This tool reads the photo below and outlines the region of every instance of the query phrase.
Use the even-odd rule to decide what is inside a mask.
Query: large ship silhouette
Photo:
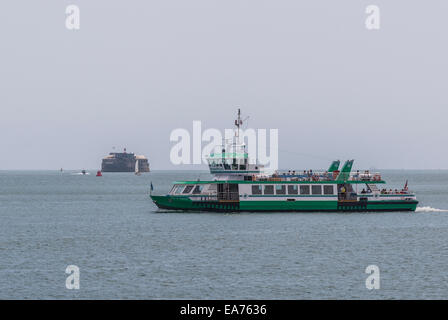
[[[142,155],[136,155],[133,153],[127,153],[124,147],[124,151],[120,153],[112,152],[107,156],[102,159],[102,172],[134,172],[138,173],[150,171],[148,159]]]

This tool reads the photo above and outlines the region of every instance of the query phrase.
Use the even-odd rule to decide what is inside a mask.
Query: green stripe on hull
[[[387,201],[385,204],[380,201],[376,202],[368,202],[367,205],[367,210],[374,211],[415,211],[417,207],[418,201],[396,201],[396,203],[392,203],[391,201]]]
[[[337,201],[240,201],[240,210],[245,211],[337,211]]]
[[[151,195],[151,197],[153,201],[158,207],[167,209],[184,210],[190,210],[194,209],[192,201],[188,198],[184,197],[158,196],[155,196]]]
[[[152,199],[159,208],[174,210],[231,211],[253,211],[264,212],[275,211],[279,212],[284,211],[301,211],[305,212],[322,211],[349,212],[376,211],[415,211],[418,201],[372,201],[364,203],[342,204],[337,201],[273,201],[251,201],[227,202],[193,201],[187,197],[165,196],[151,196]]]
[[[367,211],[415,211],[418,203],[417,201],[384,201],[372,202],[365,204],[357,203],[351,206],[342,206],[338,205],[338,201],[240,201],[240,211],[345,211],[354,211],[358,212]]]

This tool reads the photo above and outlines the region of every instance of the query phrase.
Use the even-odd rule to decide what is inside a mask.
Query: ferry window
[[[322,186],[320,185],[313,185],[312,188],[312,194],[315,195],[321,195],[322,193]]]
[[[203,188],[203,187],[202,185],[198,185],[194,188],[193,193],[194,194],[200,194],[202,192]]]
[[[252,194],[262,194],[262,186],[260,185],[252,185]]]
[[[185,187],[181,185],[177,185],[174,191],[172,192],[175,194],[179,194],[181,193],[183,188]]]
[[[264,192],[265,196],[267,194],[274,194],[274,189],[273,185],[268,185],[264,186]]]
[[[185,188],[182,193],[185,194],[191,193],[190,192],[193,188],[195,186],[191,185],[189,185],[186,187]]]
[[[301,185],[300,188],[300,194],[302,194],[309,195],[310,193],[310,186],[308,185]]]
[[[324,188],[324,194],[326,195],[330,195],[334,194],[334,187],[331,185],[325,185]]]
[[[298,194],[298,186],[296,185],[288,185],[288,194]]]
[[[276,194],[281,195],[286,194],[286,186],[284,185],[276,185],[275,190],[276,188]]]

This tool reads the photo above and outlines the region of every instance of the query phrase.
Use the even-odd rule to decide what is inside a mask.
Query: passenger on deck
[[[343,185],[340,190],[341,194],[341,198],[344,199],[348,198],[347,197],[346,193],[346,189]]]
[[[366,190],[364,189],[360,192],[363,194],[367,193],[366,192]]]

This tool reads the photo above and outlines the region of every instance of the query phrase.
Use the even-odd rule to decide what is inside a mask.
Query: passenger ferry
[[[408,190],[407,182],[401,190],[383,188],[385,183],[380,173],[373,173],[368,170],[362,171],[352,171],[354,160],[347,160],[339,171],[340,160],[333,161],[327,170],[323,172],[314,172],[313,170],[278,172],[271,174],[266,174],[262,165],[249,163],[249,158],[244,145],[239,143],[239,130],[242,123],[238,109],[238,119],[234,122],[237,127],[236,138],[229,153],[223,146],[221,153],[212,153],[207,160],[210,172],[215,178],[209,181],[177,181],[167,195],[150,195],[153,201],[159,208],[173,210],[204,211],[235,212],[245,211],[262,212],[279,212],[286,211],[309,212],[323,211],[330,212],[377,211],[415,211],[418,203],[416,195]]]

